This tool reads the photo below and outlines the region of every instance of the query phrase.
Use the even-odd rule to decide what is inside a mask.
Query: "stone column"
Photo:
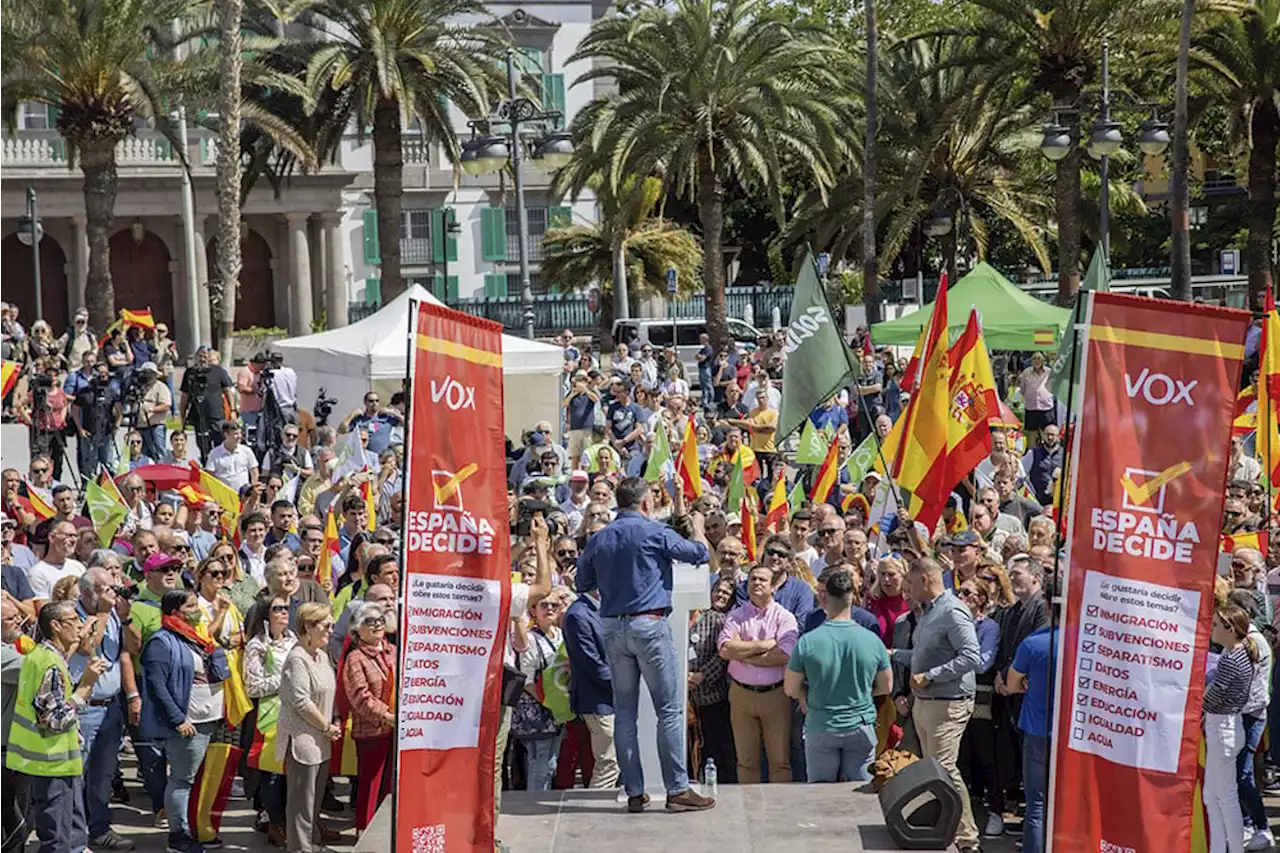
[[[213,327],[208,287],[209,275],[208,247],[205,226],[198,216],[193,225],[195,248],[194,254],[195,264],[197,302],[194,313],[199,340],[190,344],[182,343],[180,349],[184,353],[192,352],[200,345],[216,346],[218,342]]]
[[[345,277],[345,256],[341,230],[341,215],[337,213],[321,213],[320,218],[325,239],[326,259],[325,305],[328,329],[333,329],[347,325],[349,296]]]
[[[325,266],[326,259],[324,231],[318,219],[313,216],[308,220],[307,228],[310,250],[311,280],[310,284],[311,288],[310,292],[313,316],[319,316],[324,310],[324,283],[326,279]]]
[[[288,251],[290,263],[289,292],[290,309],[289,314],[289,328],[291,335],[296,336],[310,334],[312,318],[310,252],[307,230],[307,213],[288,213],[286,217],[288,236]]]
[[[71,217],[72,228],[71,269],[67,279],[69,313],[73,315],[76,310],[85,306],[85,290],[87,278],[89,255],[87,236],[87,221],[85,217]]]

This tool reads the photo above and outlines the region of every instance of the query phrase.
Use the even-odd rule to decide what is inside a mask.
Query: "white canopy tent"
[[[334,426],[354,408],[359,408],[364,394],[375,387],[385,400],[400,388],[407,371],[409,299],[441,304],[430,292],[416,284],[373,315],[345,327],[275,342],[274,346],[283,352],[285,363],[298,373],[298,403],[306,408],[313,406],[320,388],[339,401],[329,422]],[[521,432],[540,420],[549,421],[558,431],[561,396],[560,379],[563,366],[562,348],[506,334],[502,336],[503,354],[505,426],[507,435],[518,443]]]

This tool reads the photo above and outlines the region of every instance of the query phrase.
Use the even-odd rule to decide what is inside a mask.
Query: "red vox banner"
[[[1071,453],[1074,464],[1066,541],[1067,576],[1061,652],[1057,670],[1047,851],[1108,851],[1112,853],[1164,853],[1190,850],[1200,716],[1232,419],[1249,316],[1247,312],[1098,292],[1086,306],[1087,343],[1082,362],[1082,404]]]
[[[501,325],[420,301],[410,307],[412,399],[407,450],[403,600],[400,636],[400,689],[398,707],[398,769],[393,809],[394,849],[400,853],[491,853],[494,845],[494,753],[501,712],[501,683],[511,586],[504,448]]]

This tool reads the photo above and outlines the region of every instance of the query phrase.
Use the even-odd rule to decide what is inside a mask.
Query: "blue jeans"
[[[143,453],[154,461],[162,460],[168,451],[165,447],[166,439],[166,428],[163,423],[158,425],[149,427],[139,427],[139,431],[143,444]]]
[[[88,842],[83,805],[83,776],[57,777],[30,777],[34,826],[39,844],[36,853],[84,853]]]
[[[790,762],[792,777],[792,782],[804,782],[809,781],[807,775],[807,752],[805,726],[805,715],[800,709],[799,703],[795,700],[791,700],[792,712],[790,743]],[[767,769],[767,761],[761,765]]]
[[[872,779],[867,767],[874,756],[877,740],[875,726],[863,725],[846,732],[832,732],[808,730],[804,732],[804,749],[806,758],[808,781],[815,783],[838,782],[841,775],[846,782],[866,781]]]
[[[604,624],[606,655],[612,672],[615,714],[615,742],[624,789],[629,797],[642,796],[645,786],[639,748],[638,717],[641,677],[648,688],[658,720],[657,743],[665,790],[669,796],[682,793],[690,788],[685,763],[683,733],[684,687],[677,683],[679,669],[670,627],[666,618],[641,617],[605,617]]]
[[[527,740],[523,741],[526,759],[526,791],[550,791],[557,767],[557,761],[563,733],[552,737]]]
[[[1023,780],[1026,797],[1026,811],[1023,826],[1022,853],[1042,853],[1044,846],[1044,815],[1049,754],[1047,738],[1024,733],[1023,742]]]
[[[1246,824],[1256,830],[1269,828],[1266,812],[1256,781],[1254,760],[1267,721],[1264,717],[1245,714],[1242,718],[1245,738],[1243,747],[1236,759],[1237,782],[1240,804]]]
[[[130,727],[131,736],[139,766],[139,774],[145,791],[151,802],[153,812],[158,813],[165,805],[164,797],[167,784],[167,765],[165,753],[165,745],[164,741],[154,742],[143,741],[139,736],[136,727]]]
[[[1269,742],[1269,761],[1272,765],[1280,766],[1280,660],[1273,660],[1271,687],[1271,696],[1268,708],[1268,717],[1272,736]]]
[[[210,742],[211,736],[218,723],[213,721],[194,725],[197,733],[188,739],[176,734],[166,739],[165,748],[169,764],[169,775],[164,797],[166,815],[169,825],[169,834],[172,839],[179,836],[188,841],[195,839],[188,817],[189,797],[196,777]]]
[[[119,752],[124,730],[124,710],[119,696],[108,706],[86,706],[79,716],[79,727],[84,740],[85,808],[89,838],[97,839],[108,831],[111,823],[110,806],[112,784],[119,761]]]
[[[87,438],[81,437],[77,439],[77,460],[82,480],[96,479],[100,467],[106,469],[111,476],[115,476],[118,459],[114,430],[111,435],[100,438]]]

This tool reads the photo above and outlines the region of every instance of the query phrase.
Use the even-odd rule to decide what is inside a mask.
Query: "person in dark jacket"
[[[174,589],[165,593],[161,601],[162,628],[148,640],[142,651],[143,706],[139,729],[141,737],[148,741],[164,741],[170,769],[165,795],[165,807],[169,825],[168,850],[172,853],[203,853],[203,848],[195,839],[188,815],[189,799],[194,780],[223,711],[221,684],[230,675],[225,652],[204,634],[196,631],[202,617],[196,592],[184,589]]]
[[[600,789],[613,789],[617,787],[620,773],[614,740],[614,717],[612,676],[605,652],[604,626],[599,614],[598,591],[578,596],[567,609],[562,624],[563,638],[569,662],[570,675],[569,692],[571,709],[581,718],[589,733],[594,761],[589,787]]]
[[[1027,475],[1030,486],[1038,501],[1044,506],[1051,506],[1053,502],[1053,488],[1057,472],[1061,469],[1063,457],[1063,449],[1060,442],[1059,427],[1054,424],[1048,424],[1041,433],[1039,444],[1033,448],[1026,458]]]
[[[765,540],[760,562],[773,570],[774,600],[794,616],[799,627],[805,625],[808,618],[821,611],[812,586],[787,572],[794,551],[786,537],[775,535]],[[748,601],[746,581],[744,579],[736,588],[734,606],[738,606]]]

